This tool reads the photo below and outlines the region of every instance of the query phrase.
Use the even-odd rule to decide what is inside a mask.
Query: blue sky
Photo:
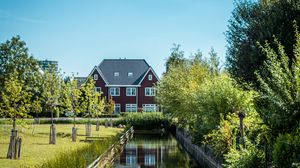
[[[73,73],[79,73],[79,76],[87,76],[95,65],[98,65],[104,58],[120,58],[135,59],[139,58],[146,59],[148,63],[152,66],[159,76],[165,71],[165,60],[170,54],[170,50],[174,43],[180,44],[183,51],[185,51],[185,56],[189,57],[192,52],[196,52],[199,49],[206,57],[212,46],[217,51],[223,64],[225,60],[226,46],[226,41],[224,33],[227,29],[228,21],[231,15],[233,8],[233,0],[46,0],[0,0],[0,41],[1,43],[9,39],[15,35],[20,35],[22,39],[26,42],[30,53],[39,59],[55,60],[59,62],[59,66],[67,75]]]

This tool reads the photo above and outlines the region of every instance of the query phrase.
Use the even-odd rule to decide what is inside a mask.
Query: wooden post
[[[96,131],[99,131],[100,125],[99,120],[97,120],[96,127]]]
[[[20,157],[21,155],[21,148],[22,142],[22,138],[19,138],[18,136],[18,150],[17,159],[18,159],[22,158]]]
[[[91,123],[87,123],[86,126],[86,136],[91,136]]]
[[[10,142],[8,151],[7,156],[7,158],[11,159],[15,159],[16,157],[16,144],[17,134],[18,136],[17,130],[13,129],[11,131]]]
[[[75,142],[76,142],[77,138],[77,128],[76,127],[72,127],[72,141]]]
[[[53,123],[50,127],[50,135],[49,144],[56,144],[56,128],[54,124]]]
[[[110,121],[110,127],[113,127],[113,122],[111,118]]]
[[[108,128],[108,119],[106,119],[105,122],[105,128]]]

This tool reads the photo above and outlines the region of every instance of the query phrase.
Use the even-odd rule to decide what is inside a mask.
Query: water
[[[143,167],[152,168],[195,168],[200,167],[196,163],[185,151],[177,140],[171,135],[163,135],[165,136],[155,135],[135,134],[133,138],[125,146],[123,152],[119,154],[115,160],[114,165],[115,168],[145,168]]]

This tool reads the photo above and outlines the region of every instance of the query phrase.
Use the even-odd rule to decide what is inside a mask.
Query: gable
[[[147,83],[155,83],[160,80],[159,79],[158,77],[151,67],[145,72],[145,73],[141,79],[139,83],[139,85],[140,85],[146,82]],[[152,80],[149,80],[149,75],[152,75]]]

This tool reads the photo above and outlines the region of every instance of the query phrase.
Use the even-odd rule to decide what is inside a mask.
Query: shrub
[[[233,148],[232,148],[228,154],[225,154],[225,161],[224,167],[233,168],[263,168],[264,166],[265,160],[265,156],[263,152],[255,147],[256,146],[249,145],[247,149],[237,150]]]
[[[158,112],[150,112],[148,113],[130,113],[126,116],[125,120],[127,125],[130,125],[134,127],[134,129],[140,130],[144,130],[157,129],[161,128],[161,124],[162,125],[165,127],[169,127],[169,120],[165,117],[164,117],[162,113]]]
[[[300,159],[300,135],[285,134],[283,135],[279,135],[279,137],[277,138],[273,148],[273,159],[276,167],[292,167],[294,164],[296,168],[297,163],[297,161],[299,165]]]

